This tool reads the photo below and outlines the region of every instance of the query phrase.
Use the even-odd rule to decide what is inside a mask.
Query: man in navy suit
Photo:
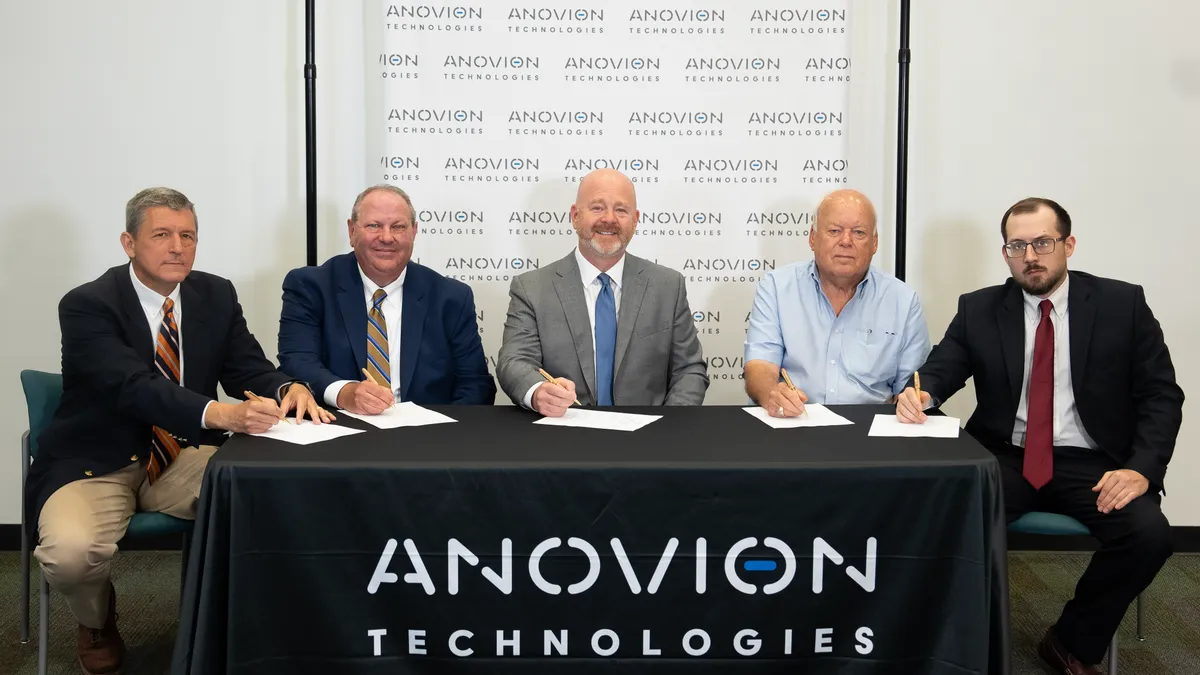
[[[290,271],[283,282],[283,302],[278,340],[280,368],[305,381],[330,405],[358,414],[378,415],[398,401],[412,401],[418,404],[493,404],[496,390],[482,349],[471,288],[410,260],[418,225],[409,195],[392,185],[377,185],[362,192],[355,200],[347,227],[353,252],[335,256],[318,267],[305,267]]]

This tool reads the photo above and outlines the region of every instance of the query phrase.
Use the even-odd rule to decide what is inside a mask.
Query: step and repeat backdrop
[[[741,380],[743,344],[755,284],[766,272],[812,256],[806,237],[821,196],[846,185],[846,109],[851,71],[846,2],[582,2],[477,0],[473,2],[369,3],[368,136],[369,180],[399,185],[413,197],[419,228],[413,259],[474,287],[484,348],[492,367],[500,345],[512,277],[570,254],[577,241],[567,213],[582,177],[598,167],[619,169],[635,183],[641,219],[628,251],[682,272],[712,381],[707,403],[737,403],[745,400]]]

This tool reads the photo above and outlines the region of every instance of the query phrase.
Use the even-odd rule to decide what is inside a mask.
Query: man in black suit
[[[921,395],[910,386],[898,397],[897,416],[901,422],[923,423],[926,409],[944,402],[974,376],[978,404],[965,430],[996,454],[1000,464],[1008,522],[1030,511],[1058,512],[1082,521],[1102,543],[1057,622],[1038,645],[1039,655],[1059,673],[1093,674],[1130,603],[1148,586],[1171,553],[1169,525],[1159,506],[1164,479],[1181,421],[1183,398],[1160,326],[1148,306],[1141,287],[1066,269],[1075,245],[1069,214],[1052,200],[1031,197],[1014,204],[1001,219],[1002,252],[1011,270],[1011,281],[961,296],[956,316],[920,371]]]
[[[109,577],[110,562],[135,510],[160,511],[181,518],[193,518],[204,467],[228,431],[261,434],[294,409],[297,423],[306,414],[317,423],[334,419],[318,407],[307,387],[274,368],[247,327],[232,284],[218,276],[192,271],[198,234],[193,204],[182,194],[166,188],[150,188],[135,195],[127,205],[122,245],[130,261],[67,293],[59,307],[62,347],[63,396],[53,419],[38,439],[39,451],[28,476],[25,495],[39,543],[34,552],[50,585],[63,594],[79,624],[77,650],[83,672],[94,675],[116,672],[124,659],[124,644],[115,624],[115,597]],[[235,404],[216,402],[218,381],[232,397],[249,391],[264,398]]]

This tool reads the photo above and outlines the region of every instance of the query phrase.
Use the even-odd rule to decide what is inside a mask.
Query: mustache
[[[1039,265],[1030,265],[1025,268],[1025,273],[1036,271],[1046,271],[1046,268]]]

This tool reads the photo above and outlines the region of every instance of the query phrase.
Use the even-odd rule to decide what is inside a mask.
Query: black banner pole
[[[909,37],[910,9],[910,0],[901,0],[899,61],[898,132],[897,146],[896,209],[895,228],[896,226],[895,275],[900,280],[906,279],[907,195],[909,68],[910,60]]]
[[[306,93],[306,217],[306,265],[317,265],[317,232],[316,129],[315,114],[316,102],[315,93],[316,67],[314,61],[314,0],[306,0],[305,12],[306,28],[306,59],[304,70]]]

